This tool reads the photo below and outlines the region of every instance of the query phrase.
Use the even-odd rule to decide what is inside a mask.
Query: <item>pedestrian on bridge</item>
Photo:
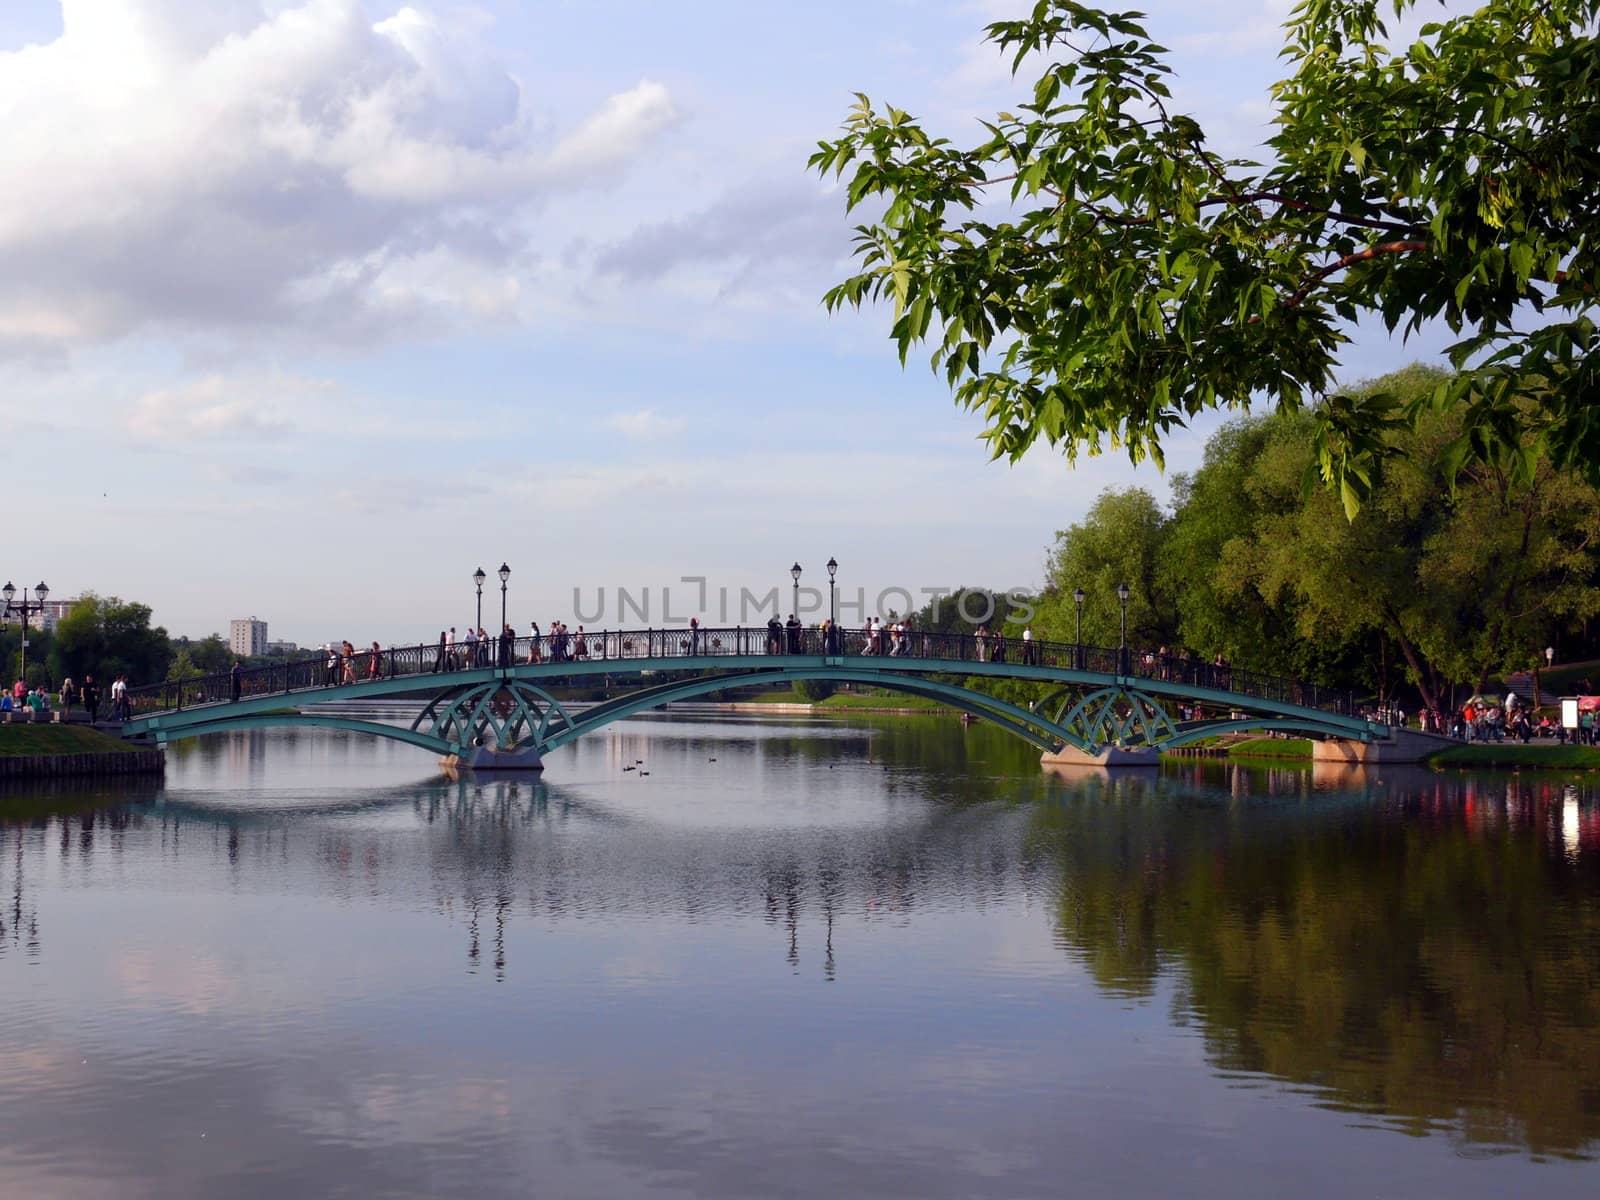
[[[439,673],[444,669],[447,653],[447,636],[445,632],[441,631],[438,642],[438,646],[432,672]]]
[[[530,623],[530,642],[527,660],[528,664],[538,664],[541,659],[541,630],[536,620]]]
[[[767,640],[767,654],[774,655],[781,653],[783,633],[783,628],[776,613],[767,622],[768,635]]]
[[[499,642],[499,664],[501,668],[509,668],[512,664],[512,649],[515,638],[515,634],[509,624],[505,624],[501,632]]]
[[[236,703],[241,699],[243,667],[239,660],[235,660],[231,667],[229,672],[231,700]]]

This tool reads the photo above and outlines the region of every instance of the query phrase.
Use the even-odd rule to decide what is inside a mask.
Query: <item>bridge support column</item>
[[[448,770],[459,770],[465,768],[481,770],[543,771],[542,754],[536,746],[528,745],[505,750],[488,747],[476,747],[461,755],[446,755],[441,757],[440,765]]]
[[[1149,749],[1133,750],[1107,746],[1095,754],[1070,745],[1066,745],[1055,751],[1042,755],[1041,762],[1043,766],[1160,767],[1160,755],[1158,751]]]
[[[1365,742],[1330,737],[1312,742],[1312,759],[1314,763],[1342,763],[1356,765],[1415,764],[1457,743],[1452,739],[1440,735],[1426,734],[1405,729],[1393,729],[1388,737]]]

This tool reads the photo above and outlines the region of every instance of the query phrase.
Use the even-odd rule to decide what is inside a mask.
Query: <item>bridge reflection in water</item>
[[[431,644],[359,653],[347,659],[318,657],[133,689],[126,737],[162,743],[221,731],[284,725],[341,728],[406,742],[476,765],[539,765],[542,755],[615,722],[671,703],[744,687],[786,687],[795,682],[820,680],[882,688],[932,700],[981,717],[1045,753],[1102,756],[1115,749],[1156,752],[1228,732],[1259,730],[1293,731],[1365,742],[1390,737],[1390,730],[1361,716],[1352,694],[1292,679],[1160,654],[1050,642],[914,632],[891,644],[865,630],[769,632],[739,629],[606,631],[573,639],[510,639],[453,655]],[[327,712],[301,712],[306,705],[421,694],[430,699],[410,726],[398,727]],[[569,709],[548,690],[557,684],[587,681],[608,689],[607,699],[584,710]],[[1032,684],[1035,698],[1024,704],[999,697],[995,684]],[[624,682],[639,686],[611,695],[609,690]]]
[[[952,780],[948,794],[898,823],[861,829],[813,826],[762,844],[657,826],[585,789],[514,782],[433,781],[288,812],[156,791],[137,802],[64,811],[52,800],[0,826],[0,861],[8,865],[0,965],[47,954],[53,918],[29,888],[42,869],[90,876],[102,860],[164,854],[187,876],[221,872],[241,892],[272,891],[283,878],[342,903],[423,904],[460,932],[463,968],[497,980],[514,971],[517,922],[547,930],[643,919],[764,921],[791,967],[832,980],[866,968],[852,946],[870,927],[1024,896],[1053,923],[1058,945],[1109,998],[1171,1005],[1171,1020],[1198,1028],[1212,1069],[1233,1080],[1277,1080],[1311,1092],[1318,1103],[1403,1132],[1441,1131],[1466,1146],[1588,1158],[1600,1141],[1600,803],[1595,784],[1389,771],[1352,788],[1318,789],[1306,772],[1186,764],[1155,776],[1029,781],[1007,802],[972,774]],[[915,770],[928,746],[875,738],[873,769]],[[784,748],[781,732],[771,753],[801,752],[805,735]],[[562,836],[603,825],[606,837]]]

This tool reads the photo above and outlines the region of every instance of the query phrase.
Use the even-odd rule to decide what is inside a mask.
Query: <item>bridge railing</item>
[[[906,658],[949,662],[957,674],[963,664],[994,663],[1076,670],[1231,693],[1237,697],[1356,715],[1356,703],[1352,693],[1159,651],[1104,647],[997,636],[909,631],[897,636],[886,630],[746,627],[613,630],[463,642],[321,652],[270,664],[129,688],[130,704],[136,716],[273,695],[292,699],[332,687],[453,672],[541,663],[616,662],[620,670],[639,660],[683,659],[687,670],[696,662],[723,657],[785,657],[800,655],[879,659]]]

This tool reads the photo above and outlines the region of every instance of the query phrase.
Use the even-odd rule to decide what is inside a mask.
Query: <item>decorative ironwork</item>
[[[545,745],[553,733],[572,726],[572,719],[556,697],[524,680],[512,679],[449,689],[435,697],[409,726],[412,731],[425,730],[443,743],[461,750],[481,745],[506,751],[530,739],[536,745]]]
[[[1095,690],[1082,697],[1063,717],[1058,710],[1057,722],[1073,736],[1076,745],[1092,752],[1107,746],[1130,747],[1136,746],[1157,747],[1178,736],[1177,726],[1159,701],[1141,692],[1114,687]]]

